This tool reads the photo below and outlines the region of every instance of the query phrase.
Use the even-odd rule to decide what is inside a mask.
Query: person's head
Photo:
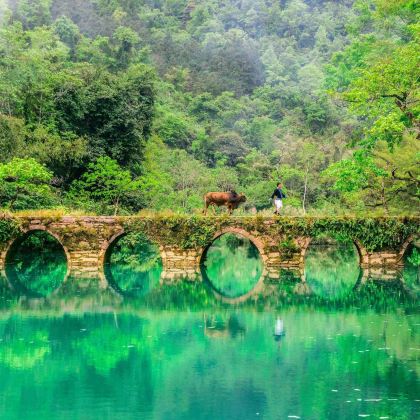
[[[282,188],[282,183],[278,183],[277,186],[277,188]]]

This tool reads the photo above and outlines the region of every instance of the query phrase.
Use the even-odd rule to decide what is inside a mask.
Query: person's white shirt
[[[275,325],[275,331],[274,333],[276,336],[280,336],[284,334],[284,324],[282,319],[278,318],[277,319]]]

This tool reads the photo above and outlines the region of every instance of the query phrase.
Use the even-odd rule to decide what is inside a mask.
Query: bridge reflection
[[[405,282],[401,272],[384,272],[382,278],[379,272],[374,273],[364,270],[353,288],[345,294],[337,296],[319,295],[306,281],[304,271],[295,271],[282,270],[277,278],[263,277],[253,289],[241,296],[235,297],[224,296],[204,281],[199,281],[186,278],[168,279],[168,273],[163,272],[158,283],[146,293],[139,295],[122,295],[111,288],[103,289],[98,287],[98,283],[89,279],[71,279],[49,296],[39,297],[22,294],[10,288],[9,283],[4,277],[0,277],[0,311],[45,311],[55,313],[97,311],[139,311],[155,309],[169,310],[168,309],[205,311],[225,306],[246,306],[258,310],[270,308],[272,309],[290,306],[310,306],[317,307],[382,309],[404,305],[417,307],[418,291]]]
[[[105,282],[90,277],[70,276],[64,253],[55,239],[42,232],[38,236],[33,233],[26,236],[12,248],[8,255],[2,295],[34,297],[51,301],[57,298],[67,301],[73,297],[100,296],[102,291],[122,301],[132,300],[141,304],[145,302],[154,305],[170,305],[171,298],[174,305],[181,302],[185,307],[206,304],[233,305],[250,304],[261,305],[273,305],[296,301],[320,302],[324,304],[350,302],[359,293],[369,290],[376,294],[374,285],[379,285],[386,293],[386,283],[393,290],[399,289],[403,296],[417,296],[419,292],[418,248],[414,245],[407,249],[405,267],[378,267],[360,268],[358,253],[353,244],[339,243],[329,240],[317,243],[313,241],[306,254],[304,266],[285,269],[265,270],[259,251],[249,238],[223,234],[205,252],[200,271],[190,269],[168,268],[163,266],[158,248],[142,234],[120,236],[109,249],[105,261]]]

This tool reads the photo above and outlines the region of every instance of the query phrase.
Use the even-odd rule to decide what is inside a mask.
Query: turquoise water
[[[86,284],[80,279],[65,279],[66,267],[53,243],[31,241],[31,249],[23,247],[10,258],[8,270],[26,287],[10,289],[10,279],[2,279],[0,309],[0,418],[11,419],[287,419],[347,419],[368,418],[413,419],[419,417],[420,397],[419,387],[420,323],[417,300],[418,272],[412,248],[407,256],[406,269],[392,280],[362,280],[353,247],[330,242],[313,244],[306,257],[305,272],[282,271],[276,279],[264,277],[260,258],[254,247],[245,239],[221,238],[207,253],[203,266],[203,281],[163,281],[161,262],[156,249],[141,237],[125,237],[108,253],[106,273],[114,289],[100,290],[94,287],[68,288],[70,284]],[[242,294],[249,298],[236,300]]]

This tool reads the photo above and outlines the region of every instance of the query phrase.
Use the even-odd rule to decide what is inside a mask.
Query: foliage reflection
[[[350,242],[338,242],[331,239],[322,238],[313,241],[310,245],[306,254],[305,263],[305,268],[306,282],[313,293],[318,296],[336,299],[341,298],[350,292],[358,281],[360,273],[358,252],[354,244]]]
[[[404,256],[404,265],[403,278],[405,283],[408,288],[416,294],[420,294],[420,251],[419,240],[409,246]]]
[[[65,253],[60,243],[52,236],[48,233],[43,231],[35,231],[15,243],[11,248],[8,254],[6,262],[6,271],[9,279],[18,290],[31,295],[46,296],[59,287],[64,280],[67,270],[67,261]]]
[[[159,249],[156,245],[149,241],[147,237],[142,233],[130,233],[121,238],[111,245],[106,257],[105,272],[109,283],[118,291],[123,294],[131,296],[140,296],[146,294],[156,286],[159,281],[162,270],[162,264]]]
[[[226,297],[233,298],[244,295],[253,289],[262,275],[263,269],[263,264],[257,248],[249,239],[232,234],[225,234],[215,240],[206,253],[202,271],[213,287],[222,295]]]

